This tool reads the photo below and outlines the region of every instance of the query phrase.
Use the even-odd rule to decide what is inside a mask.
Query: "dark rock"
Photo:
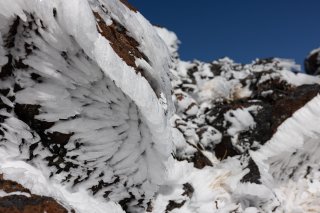
[[[136,40],[128,35],[127,36],[127,31],[121,24],[114,20],[112,25],[107,25],[104,21],[102,17],[96,12],[94,12],[95,17],[97,21],[97,24],[101,30],[100,32],[102,36],[103,36],[108,40],[109,40],[111,45],[114,50],[127,64],[128,65],[137,69],[137,67],[135,63],[135,59],[137,58],[141,58],[145,60],[147,62],[149,62],[149,60],[145,54],[141,52],[138,48],[139,44]]]
[[[214,150],[215,154],[218,159],[223,160],[227,158],[228,157],[232,157],[240,154],[240,152],[232,145],[230,136],[224,136],[221,142],[215,146]]]
[[[3,213],[41,213],[45,212],[50,213],[68,213],[69,211],[64,207],[52,198],[50,197],[36,195],[31,193],[30,190],[25,188],[21,185],[14,181],[8,180],[3,179],[3,175],[0,175],[0,189],[8,193],[17,192],[30,194],[30,196],[20,195],[9,195],[4,197],[0,197],[0,212]],[[73,209],[71,212],[75,212]]]
[[[185,183],[184,185],[183,183],[183,187],[184,193],[181,195],[185,195],[190,198],[191,198],[194,192],[194,189],[190,183]]]
[[[312,51],[310,55],[305,59],[304,64],[305,69],[306,73],[310,74],[311,75],[319,75],[320,73],[320,49],[319,49],[315,51]]]
[[[194,167],[200,169],[204,168],[206,166],[212,166],[212,163],[202,152],[198,151],[194,154],[194,157],[190,160],[194,163]]]
[[[253,161],[251,157],[248,162],[248,166],[245,168],[247,168],[251,171],[245,175],[241,180],[241,182],[248,182],[252,183],[261,184],[260,178],[261,178],[260,172],[258,167],[254,161]]]
[[[173,210],[173,209],[180,208],[183,206],[186,201],[185,200],[180,203],[176,202],[177,201],[170,200],[169,203],[166,208],[165,213],[167,213]]]

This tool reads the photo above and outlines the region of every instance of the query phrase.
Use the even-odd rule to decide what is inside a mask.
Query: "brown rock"
[[[126,0],[120,0],[121,2],[131,10],[135,12],[137,12],[137,9],[133,6]]]
[[[8,193],[21,192],[29,194],[29,196],[21,195],[11,195],[0,197],[0,213],[45,213],[43,212],[50,213],[68,213],[68,210],[52,198],[50,197],[35,195],[30,192],[30,190],[25,188],[20,184],[14,181],[4,179],[2,174],[0,174],[0,189]],[[74,213],[76,211],[72,210],[70,211]]]
[[[134,68],[138,72],[140,72],[143,76],[142,70],[136,66],[135,62],[135,58],[142,58],[146,61],[148,62],[149,60],[144,53],[141,52],[138,48],[139,44],[135,39],[131,37],[127,34],[127,30],[119,23],[114,20],[112,24],[108,26],[101,17],[98,12],[94,12],[94,15],[97,21],[98,27],[99,32],[100,31],[101,35],[105,37],[110,43],[115,52],[117,53],[119,57],[123,59],[127,64],[128,65]]]
[[[320,50],[316,51],[315,51],[306,58],[304,62],[305,69],[306,73],[310,74],[311,75],[319,75],[320,73]]]

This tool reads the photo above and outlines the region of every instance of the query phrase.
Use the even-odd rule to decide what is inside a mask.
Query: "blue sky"
[[[206,61],[210,61],[224,56],[228,56],[238,62],[243,63],[247,63],[256,58],[275,57],[290,58],[295,59],[297,63],[302,64],[305,57],[311,50],[320,46],[320,0],[219,0],[164,0],[158,1],[136,0],[129,0],[151,23],[163,26],[175,32],[181,41],[180,50],[180,55],[182,59],[189,60],[197,58]]]

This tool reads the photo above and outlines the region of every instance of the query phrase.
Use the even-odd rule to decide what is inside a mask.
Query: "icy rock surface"
[[[100,1],[56,0],[52,1],[32,0],[15,0],[10,2],[0,1],[0,45],[0,92],[0,120],[1,160],[0,173],[11,180],[16,181],[41,195],[50,196],[73,207],[76,212],[104,212],[108,208],[110,213],[123,211],[138,212],[143,211],[162,183],[165,170],[165,162],[171,154],[172,146],[169,118],[173,112],[171,97],[171,87],[168,75],[170,59],[168,49],[151,24],[138,13],[117,0]],[[28,176],[26,171],[34,166],[34,175],[38,172],[48,186],[42,189],[29,183],[37,184],[37,181]],[[8,163],[15,160],[18,170],[23,170],[15,176]],[[90,202],[89,198],[106,203],[102,205],[78,203],[86,199]]]
[[[249,64],[239,64],[228,58],[223,58],[210,63],[180,60],[178,52],[179,41],[176,35],[164,28],[152,26],[138,11],[124,0],[13,0],[9,2],[0,0],[0,212],[54,213],[59,212],[92,213],[150,212],[159,213],[300,212],[320,212],[320,161],[320,95],[320,77],[301,74],[300,67],[292,61],[278,58],[258,59]],[[311,51],[307,60],[310,65],[306,72],[316,75],[319,51]]]
[[[308,56],[305,60],[304,67],[305,65],[306,73],[313,75],[319,75],[320,73],[320,48],[318,48],[311,51]]]
[[[21,212],[21,210],[26,213],[42,212],[46,212],[65,213],[75,211],[68,206],[64,206],[60,204],[52,198],[44,196],[39,196],[31,193],[30,190],[25,188],[20,184],[16,182],[4,179],[2,174],[0,176],[0,203],[2,204],[0,207],[0,212],[5,213],[17,212]],[[13,206],[12,203],[18,204]],[[8,205],[2,205],[6,203]]]
[[[228,58],[224,58],[208,63],[197,61],[180,61],[177,55],[178,51],[173,49],[180,42],[168,31],[162,30],[160,34],[169,47],[174,63],[171,69],[172,73],[173,98],[176,109],[176,114],[171,120],[174,135],[175,150],[173,159],[169,161],[167,186],[160,188],[159,194],[152,204],[152,212],[191,212],[306,212],[320,212],[319,200],[320,199],[319,182],[319,125],[319,106],[320,78],[302,74],[299,66],[292,61],[278,58],[258,59],[249,64],[239,64]]]

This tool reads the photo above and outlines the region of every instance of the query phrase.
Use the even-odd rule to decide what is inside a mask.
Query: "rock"
[[[188,143],[195,147],[200,147],[200,151],[194,152],[193,156],[180,156],[179,159],[194,159],[196,163],[201,150],[206,150],[210,152],[214,152],[216,157],[221,160],[238,155],[244,154],[249,150],[256,150],[260,146],[264,145],[274,134],[279,126],[295,112],[303,106],[320,92],[319,84],[299,85],[286,81],[284,77],[288,72],[292,75],[302,75],[291,73],[290,66],[294,70],[296,65],[292,62],[275,58],[268,59],[261,59],[247,65],[238,64],[229,59],[222,59],[208,64],[198,61],[180,66],[176,66],[176,74],[180,79],[173,81],[174,91],[174,99],[176,103],[177,111],[179,119],[183,120],[184,125],[178,125],[182,121],[176,122],[175,126],[184,134]],[[200,138],[207,126],[214,127],[222,136],[218,140],[212,141],[202,142]],[[196,105],[199,109],[194,116],[190,116],[187,111],[190,105]],[[245,123],[249,121],[251,118],[254,125],[246,127]],[[191,137],[188,135],[196,135],[201,132],[200,137]],[[224,91],[217,90],[224,85]],[[242,113],[247,113],[247,117],[243,117]],[[200,97],[201,92],[205,98]],[[238,128],[235,133],[233,128]],[[248,119],[241,122],[241,119]],[[189,132],[194,130],[194,134]]]
[[[14,181],[4,179],[2,174],[0,176],[0,190],[7,194],[5,196],[1,195],[0,198],[0,212],[3,213],[41,213],[45,212],[50,213],[74,213],[74,209],[67,209],[51,197],[42,196],[36,195],[31,193],[30,190],[25,188],[21,185]]]
[[[306,73],[307,73],[311,75],[319,75],[320,73],[320,49],[316,49],[312,51],[311,51],[306,59],[305,58],[304,65],[305,69]]]
[[[0,1],[0,135],[0,157],[1,167],[13,160],[26,163],[18,165],[25,167],[19,169],[36,172],[47,181],[47,187],[53,191],[65,189],[64,193],[79,192],[79,197],[93,200],[98,197],[107,201],[104,205],[82,203],[83,207],[69,195],[63,198],[68,205],[75,206],[75,211],[84,212],[105,212],[106,205],[113,206],[110,210],[115,212],[122,209],[128,212],[143,212],[163,181],[162,177],[165,172],[165,163],[171,154],[171,128],[168,124],[170,116],[174,113],[171,100],[169,72],[170,56],[165,44],[158,35],[156,29],[146,20],[126,0],[104,1],[92,0],[78,2],[57,0],[53,2],[27,1],[11,1],[11,7],[4,6]],[[49,193],[46,198],[34,195],[33,200],[16,195],[3,198],[3,203],[13,201],[10,208],[19,202],[28,207],[34,201],[39,207],[35,212],[47,205],[52,206],[53,201],[49,200]],[[24,178],[24,183],[37,181],[24,173],[17,177]],[[61,199],[62,192],[57,192],[52,199]],[[52,183],[60,183],[61,188],[55,189]]]
[[[297,121],[297,116],[316,114],[318,110],[314,111],[308,107],[309,104],[316,108],[320,87],[318,78],[299,73],[299,66],[292,61],[278,58],[259,59],[249,64],[238,64],[228,58],[224,58],[208,63],[198,61],[188,62],[176,60],[172,70],[174,77],[172,81],[173,89],[173,97],[177,111],[172,123],[174,127],[183,135],[186,143],[179,142],[174,157],[183,164],[184,160],[190,162],[195,168],[193,172],[188,172],[196,176],[200,168],[204,173],[209,171],[213,172],[221,170],[221,165],[237,159],[240,163],[241,171],[248,171],[240,178],[238,187],[244,186],[243,191],[237,190],[236,194],[228,194],[236,201],[241,203],[241,207],[224,204],[220,203],[219,196],[211,192],[211,196],[215,198],[210,201],[216,204],[211,213],[224,208],[237,209],[237,211],[242,212],[249,208],[248,203],[260,211],[272,211],[279,208],[286,212],[281,204],[277,206],[273,202],[278,199],[271,194],[267,200],[259,195],[269,183],[270,173],[275,178],[271,181],[282,186],[287,190],[298,190],[300,194],[304,192],[286,185],[286,181],[297,180],[302,181],[313,180],[318,173],[309,176],[309,171],[316,171],[319,166],[312,167],[313,163],[320,160],[311,153],[318,152],[317,143],[308,143],[309,138],[301,133],[309,134],[320,131],[313,122],[309,124],[301,119]],[[180,212],[205,205],[202,201],[197,202],[186,197],[169,197],[167,204],[167,211]],[[294,138],[285,140],[285,136],[277,136],[283,133],[291,136],[289,125],[300,125],[301,132]],[[311,192],[304,200],[316,209],[320,209]],[[219,182],[214,190],[221,192],[220,181],[228,180],[227,176],[217,177]],[[203,192],[204,188],[193,187],[195,192],[207,194],[210,190]],[[189,106],[197,106],[197,111],[193,114],[188,113]],[[303,148],[291,148],[295,143],[304,143]],[[197,179],[191,177],[186,179],[191,183],[198,184]],[[261,162],[270,166],[267,175],[265,167],[261,166]],[[298,208],[308,209],[307,205],[297,204]],[[263,156],[274,152],[279,154],[264,158]],[[158,209],[157,199],[153,206]],[[179,190],[183,189],[183,185],[179,185]],[[306,147],[315,146],[314,150]],[[211,183],[213,179],[203,185]],[[169,40],[168,44],[175,43]],[[312,131],[306,129],[317,129]],[[310,115],[306,120],[311,119]],[[283,148],[273,148],[278,146]],[[285,199],[281,203],[286,203]]]
[[[297,209],[306,212],[311,209],[319,210],[320,145],[319,106],[320,81],[318,77],[300,73],[299,66],[290,60],[276,58],[258,59],[248,64],[239,64],[226,57],[208,63],[196,60],[190,62],[180,60],[178,50],[179,40],[174,33],[152,25],[125,0],[102,1],[98,0],[64,1],[13,0],[9,3],[0,0],[0,174],[0,212],[37,213],[84,213],[125,212],[132,213],[153,212],[162,213],[209,212],[291,212]],[[319,50],[315,50],[306,60],[307,73],[317,75],[319,71]]]

